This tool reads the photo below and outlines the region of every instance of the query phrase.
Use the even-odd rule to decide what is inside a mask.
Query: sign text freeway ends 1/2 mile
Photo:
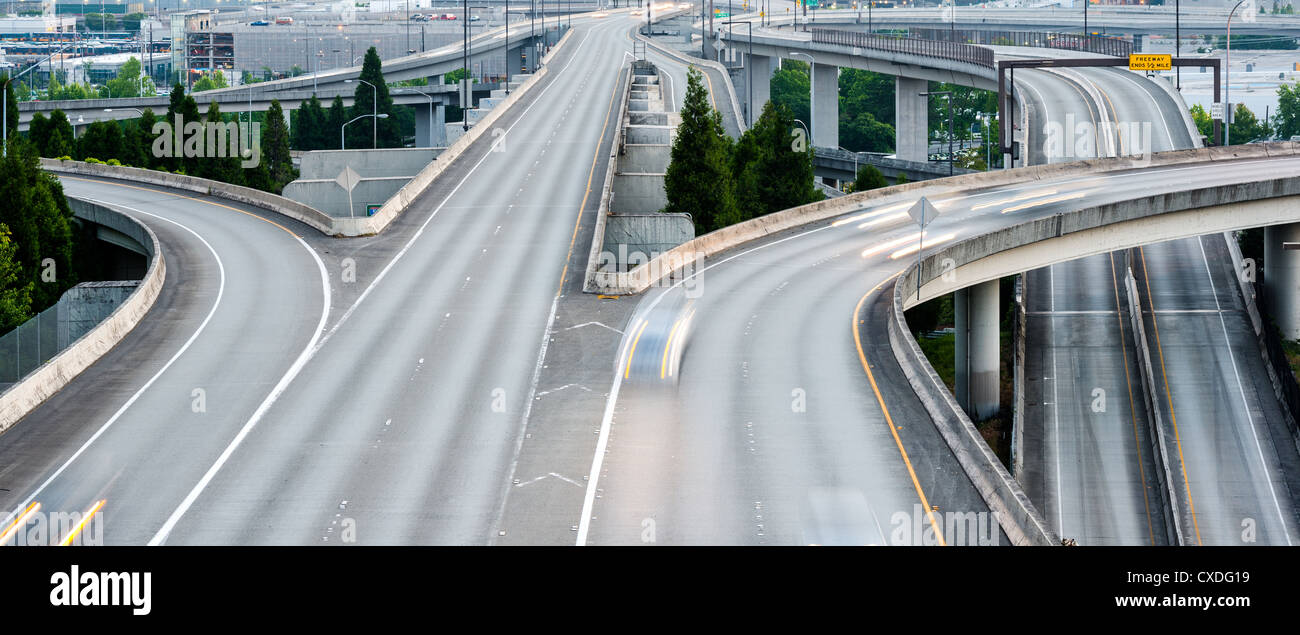
[[[1133,71],[1147,71],[1172,70],[1172,56],[1167,54],[1129,54],[1129,69]]]

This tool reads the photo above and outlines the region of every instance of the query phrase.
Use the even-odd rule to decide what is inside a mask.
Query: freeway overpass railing
[[[912,28],[908,30],[911,38],[983,45],[1029,47],[1059,49],[1086,52],[1119,57],[1126,57],[1132,53],[1133,43],[1123,38],[1052,32],[1020,31],[992,31],[959,29],[955,30],[932,28]]]
[[[841,45],[877,50],[910,54],[928,57],[973,63],[990,68],[995,67],[994,54],[991,48],[964,43],[929,39],[884,37],[875,35],[829,29],[812,29],[812,42],[817,43]]]

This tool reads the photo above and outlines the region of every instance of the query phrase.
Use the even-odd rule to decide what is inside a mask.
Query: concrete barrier
[[[1156,464],[1155,474],[1158,481],[1157,489],[1160,494],[1168,541],[1174,545],[1183,545],[1183,534],[1177,496],[1174,488],[1167,445],[1159,412],[1159,400],[1157,386],[1140,306],[1135,278],[1129,266],[1125,275],[1126,299],[1129,306],[1131,321],[1139,363],[1139,374],[1146,403],[1146,407],[1150,414],[1148,418],[1152,447],[1153,460]]]
[[[129,297],[104,320],[57,355],[0,394],[0,432],[7,430],[46,400],[61,389],[120,342],[140,321],[153,306],[162,288],[166,274],[165,260],[156,236],[148,227],[129,217],[102,206],[80,200],[79,205],[92,206],[98,217],[126,234],[140,236],[144,246],[149,253],[149,265],[142,281]]]
[[[1025,370],[1027,327],[1027,316],[1024,299],[1028,295],[1027,286],[1027,276],[1023,274],[1017,276],[1017,290],[1015,298],[1015,312],[1016,320],[1013,335],[1013,398],[1011,458],[1011,474],[1018,479],[1023,472],[1024,451],[1023,446],[1023,437],[1025,402]]]
[[[1234,267],[1240,293],[1251,322],[1257,344],[1273,390],[1298,450],[1300,450],[1300,427],[1297,423],[1296,414],[1290,407],[1283,379],[1269,354],[1267,339],[1270,335],[1266,330],[1266,326],[1257,304],[1257,294],[1255,290],[1255,282],[1242,275],[1244,268],[1244,261],[1235,236],[1230,232],[1225,232],[1224,236]]]
[[[584,274],[583,291],[587,293],[598,293],[602,292],[597,281],[598,270],[600,263],[606,227],[612,201],[613,183],[616,171],[620,148],[626,141],[621,135],[617,133],[614,142],[611,146],[601,197],[587,263]],[[625,129],[624,119],[627,114],[626,106],[627,98],[633,78],[630,67],[620,67],[629,68],[628,77],[617,99],[620,104],[618,114],[615,120],[616,130],[621,131]]]
[[[725,66],[715,61],[687,56],[675,50],[661,46],[656,42],[640,33],[639,28],[633,28],[633,36],[662,54],[677,60],[684,64],[707,67],[720,73],[723,79],[724,87],[738,127],[742,133],[747,129],[742,111],[738,101],[736,89]],[[666,14],[665,19],[672,16]]]
[[[891,347],[902,370],[939,432],[989,509],[995,513],[1001,527],[1014,545],[1059,546],[1060,540],[1052,531],[1018,483],[1001,463],[928,361],[908,329],[904,315],[902,282],[897,277],[890,289],[892,304],[888,326]]]
[[[339,233],[349,236],[368,235],[381,232],[408,208],[436,179],[498,120],[535,87],[548,73],[547,63],[568,43],[573,31],[569,30],[541,60],[542,66],[506,98],[489,111],[473,126],[462,134],[434,161],[427,166],[398,191],[371,217],[351,219],[337,219],[337,223],[345,229]]]
[[[303,223],[327,235],[338,235],[330,215],[310,207],[277,195],[246,187],[190,176],[139,168],[41,158],[42,169],[56,173],[126,180],[208,195],[251,205],[274,212]]]

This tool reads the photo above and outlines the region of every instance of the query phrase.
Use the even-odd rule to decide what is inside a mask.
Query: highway
[[[104,498],[107,544],[144,544],[268,395],[318,339],[332,295],[317,248],[297,237],[314,231],[280,217],[271,218],[256,209],[207,198],[135,186],[67,177],[63,179],[66,194],[102,202],[134,216],[157,233],[167,265],[166,282],[155,306],[125,340],[0,438],[0,507],[12,511],[36,500],[48,512],[82,512]]]
[[[1242,301],[1223,235],[1214,235],[1150,245],[1139,249],[1135,271],[1148,338],[1152,341],[1159,407],[1167,438],[1173,439],[1171,471],[1179,500],[1185,543],[1198,545],[1293,544],[1299,539],[1295,493],[1300,491],[1300,460],[1272,388]]]
[[[1156,479],[1149,419],[1142,393],[1135,342],[1121,288],[1126,262],[1121,253],[1088,257],[1028,272],[1025,276],[1026,330],[1024,469],[1017,477],[1058,534],[1086,545],[1115,544],[1166,544],[1168,535]],[[1120,69],[1080,69],[1076,71],[1024,73],[1020,79],[1031,110],[1042,124],[1031,127],[1030,164],[1068,161],[1099,156],[1188,148],[1193,145],[1178,109],[1166,93],[1144,78]],[[1053,123],[1068,132],[1064,142],[1050,143],[1046,136],[1033,134]],[[1136,122],[1139,127],[1103,125]],[[1070,113],[1069,123],[1062,121],[1061,113]]]
[[[0,439],[0,505],[12,510],[38,499],[48,510],[79,511],[104,498],[110,544],[834,544],[980,544],[1008,542],[902,374],[885,333],[892,279],[914,260],[917,234],[904,210],[923,194],[943,212],[926,233],[927,248],[1075,208],[1204,186],[1300,174],[1300,158],[1223,161],[959,190],[940,181],[829,220],[767,237],[708,259],[704,272],[638,298],[598,299],[577,292],[604,171],[634,18],[615,13],[579,21],[540,83],[495,124],[505,133],[480,139],[384,234],[338,242],[254,209],[175,192],[66,177],[67,193],[118,207],[151,225],[164,245],[169,278],[158,304],[120,346]],[[1138,253],[1145,322],[1161,362],[1162,421],[1177,438],[1182,507],[1201,544],[1238,544],[1247,525],[1259,543],[1287,543],[1296,537],[1300,460],[1278,415],[1221,244],[1210,237],[1149,246]],[[1152,464],[1127,319],[1115,285],[1123,260],[1101,255],[1054,266],[1028,275],[1033,404],[1026,487],[1056,531],[1087,544],[1159,544],[1164,531],[1150,481]],[[1068,112],[1090,122],[1169,121],[1171,103],[1139,77],[1107,69],[1021,75],[1036,125]],[[668,105],[679,108],[685,87],[683,64],[652,51],[671,76]],[[1152,129],[1153,150],[1187,146],[1186,129]],[[1137,139],[1102,132],[1102,151],[1129,153]],[[1031,130],[1031,161],[1054,157]],[[1098,386],[1108,394],[1108,408],[1089,414]]]
[[[596,144],[609,138],[596,122],[609,122],[626,46],[627,20],[610,20],[576,28],[541,84],[499,122],[507,152],[490,152],[490,136],[453,167],[382,236],[345,243],[357,263],[357,284],[299,378],[267,409],[266,420],[208,481],[194,486],[195,502],[189,509],[177,508],[155,538],[170,544],[338,544],[350,529],[360,544],[484,544],[495,537],[514,463],[523,447],[523,434],[563,276],[577,275],[569,263],[582,208],[597,201],[586,196]]]

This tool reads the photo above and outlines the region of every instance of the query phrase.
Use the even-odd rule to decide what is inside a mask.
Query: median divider
[[[892,289],[892,304],[888,326],[891,348],[904,374],[938,430],[981,497],[995,515],[1013,545],[1059,546],[1060,541],[1020,486],[998,459],[927,359],[907,326],[903,308],[904,282],[896,277]]]
[[[1171,470],[1168,451],[1160,415],[1157,385],[1145,330],[1143,316],[1136,283],[1131,266],[1128,266],[1124,280],[1126,295],[1137,352],[1141,382],[1148,412],[1149,433],[1151,437],[1153,461],[1157,464],[1155,470],[1167,534],[1166,539],[1173,545],[1184,545],[1184,540],[1178,503]]]
[[[8,429],[65,386],[119,343],[141,320],[154,304],[162,288],[166,275],[165,260],[156,236],[146,225],[110,208],[79,199],[77,204],[93,208],[99,220],[113,223],[119,231],[137,238],[149,253],[149,264],[144,277],[134,291],[106,318],[59,353],[0,394],[0,434]]]

